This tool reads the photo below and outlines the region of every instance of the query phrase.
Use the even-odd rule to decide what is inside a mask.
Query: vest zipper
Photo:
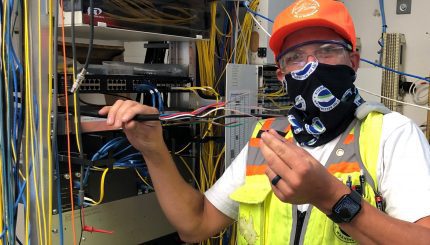
[[[304,212],[300,212],[302,211],[297,210],[297,216],[296,231],[294,237],[295,235],[294,241],[294,245],[298,245],[300,241],[301,233],[305,217],[306,217],[306,211]]]

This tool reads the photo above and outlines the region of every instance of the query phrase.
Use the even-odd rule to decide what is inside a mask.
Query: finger
[[[113,125],[115,122],[118,109],[122,106],[120,105],[125,101],[119,100],[118,100],[110,107],[107,119],[106,121],[107,125]]]
[[[121,119],[122,119],[123,122],[127,122],[133,119],[136,115],[143,114],[157,114],[159,113],[157,109],[156,108],[140,104],[140,103],[135,102],[135,104],[134,104],[128,108],[128,110],[123,114]]]
[[[260,143],[260,148],[262,153],[264,157],[267,162],[268,167],[272,169],[283,178],[286,179],[290,178],[291,170],[289,166],[269,147],[263,142]]]
[[[135,115],[131,109],[131,108],[135,107],[138,103],[134,101],[129,100],[125,100],[118,109],[117,112],[117,117],[116,119],[122,123],[122,122],[126,122],[129,120],[124,120],[127,114],[134,114],[131,116],[134,116]],[[140,102],[139,105],[141,105]]]
[[[307,153],[302,149],[298,147],[292,143],[287,141],[283,142],[278,139],[270,133],[263,133],[261,137],[263,143],[269,147],[281,160],[291,168],[294,169],[303,159],[307,159]]]
[[[266,153],[265,157],[270,157],[268,158],[274,159],[278,158],[279,160],[277,161],[280,161],[287,165],[288,165],[288,162],[281,158],[281,154],[285,151],[287,150],[285,145],[286,143],[281,141],[276,137],[270,133],[266,132],[261,135],[260,148],[262,149],[263,155]],[[266,160],[268,160],[269,161],[270,160],[266,158]],[[291,166],[287,166],[290,167],[291,169]]]
[[[131,120],[127,122],[125,122],[122,124],[122,128],[126,133],[130,130],[135,129],[138,125],[139,124],[135,121]]]
[[[283,142],[284,142],[287,140],[279,134],[278,133],[278,132],[273,129],[271,129],[268,131],[271,135],[275,136],[275,138]]]
[[[273,186],[276,186],[278,182],[282,179],[279,175],[276,175],[276,176],[272,178],[271,183]]]
[[[279,183],[280,186],[281,184],[281,182],[285,181],[280,175],[280,174],[275,172],[269,167],[267,167],[265,171],[265,173],[269,179],[269,180],[273,186],[277,187]]]
[[[115,121],[114,126],[117,127],[122,127],[123,123],[128,122],[124,120],[123,119],[125,114],[130,113],[130,108],[132,108],[137,102],[129,100],[125,100],[127,101],[123,101],[117,110],[116,113]]]
[[[279,188],[275,187],[272,186],[272,189],[276,197],[283,202],[290,202],[288,196],[283,193]]]
[[[275,194],[279,199],[283,201],[287,200],[287,196],[283,192],[288,193],[290,192],[290,188],[288,185],[286,180],[281,178],[279,181],[278,180],[275,186],[272,182],[278,178],[276,177],[280,175],[278,174],[276,174],[269,166],[266,170],[266,174],[272,184],[272,189]]]
[[[109,112],[111,108],[111,106],[105,106],[97,112],[99,113],[97,114],[102,115],[107,115]]]

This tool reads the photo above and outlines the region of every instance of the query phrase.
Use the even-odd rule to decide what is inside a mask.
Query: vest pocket
[[[237,243],[240,244],[251,244],[249,245],[265,244],[264,234],[265,228],[265,201],[268,195],[271,191],[270,183],[265,175],[254,175],[252,176],[246,176],[245,184],[237,189],[237,190],[230,195],[231,198],[239,203],[238,230]]]

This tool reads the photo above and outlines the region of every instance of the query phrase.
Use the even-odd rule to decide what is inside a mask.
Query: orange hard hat
[[[272,34],[269,44],[276,58],[281,51],[284,39],[289,35],[294,32],[307,27],[326,27],[332,29],[352,45],[352,49],[356,50],[356,35],[353,21],[348,11],[342,2],[331,0],[297,0],[292,4],[281,12],[276,18],[273,25]]]

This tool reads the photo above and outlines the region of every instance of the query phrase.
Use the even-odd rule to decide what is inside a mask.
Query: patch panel
[[[80,85],[79,90],[80,93],[131,93],[136,92],[138,85],[145,84],[153,86],[156,86],[159,91],[164,92],[170,91],[169,87],[182,87],[191,84],[192,81],[190,77],[165,76],[151,75],[108,75],[88,74]],[[64,74],[58,74],[58,89],[59,93],[63,93],[65,84]],[[67,75],[68,84],[67,85],[69,92],[72,84],[72,75]]]

